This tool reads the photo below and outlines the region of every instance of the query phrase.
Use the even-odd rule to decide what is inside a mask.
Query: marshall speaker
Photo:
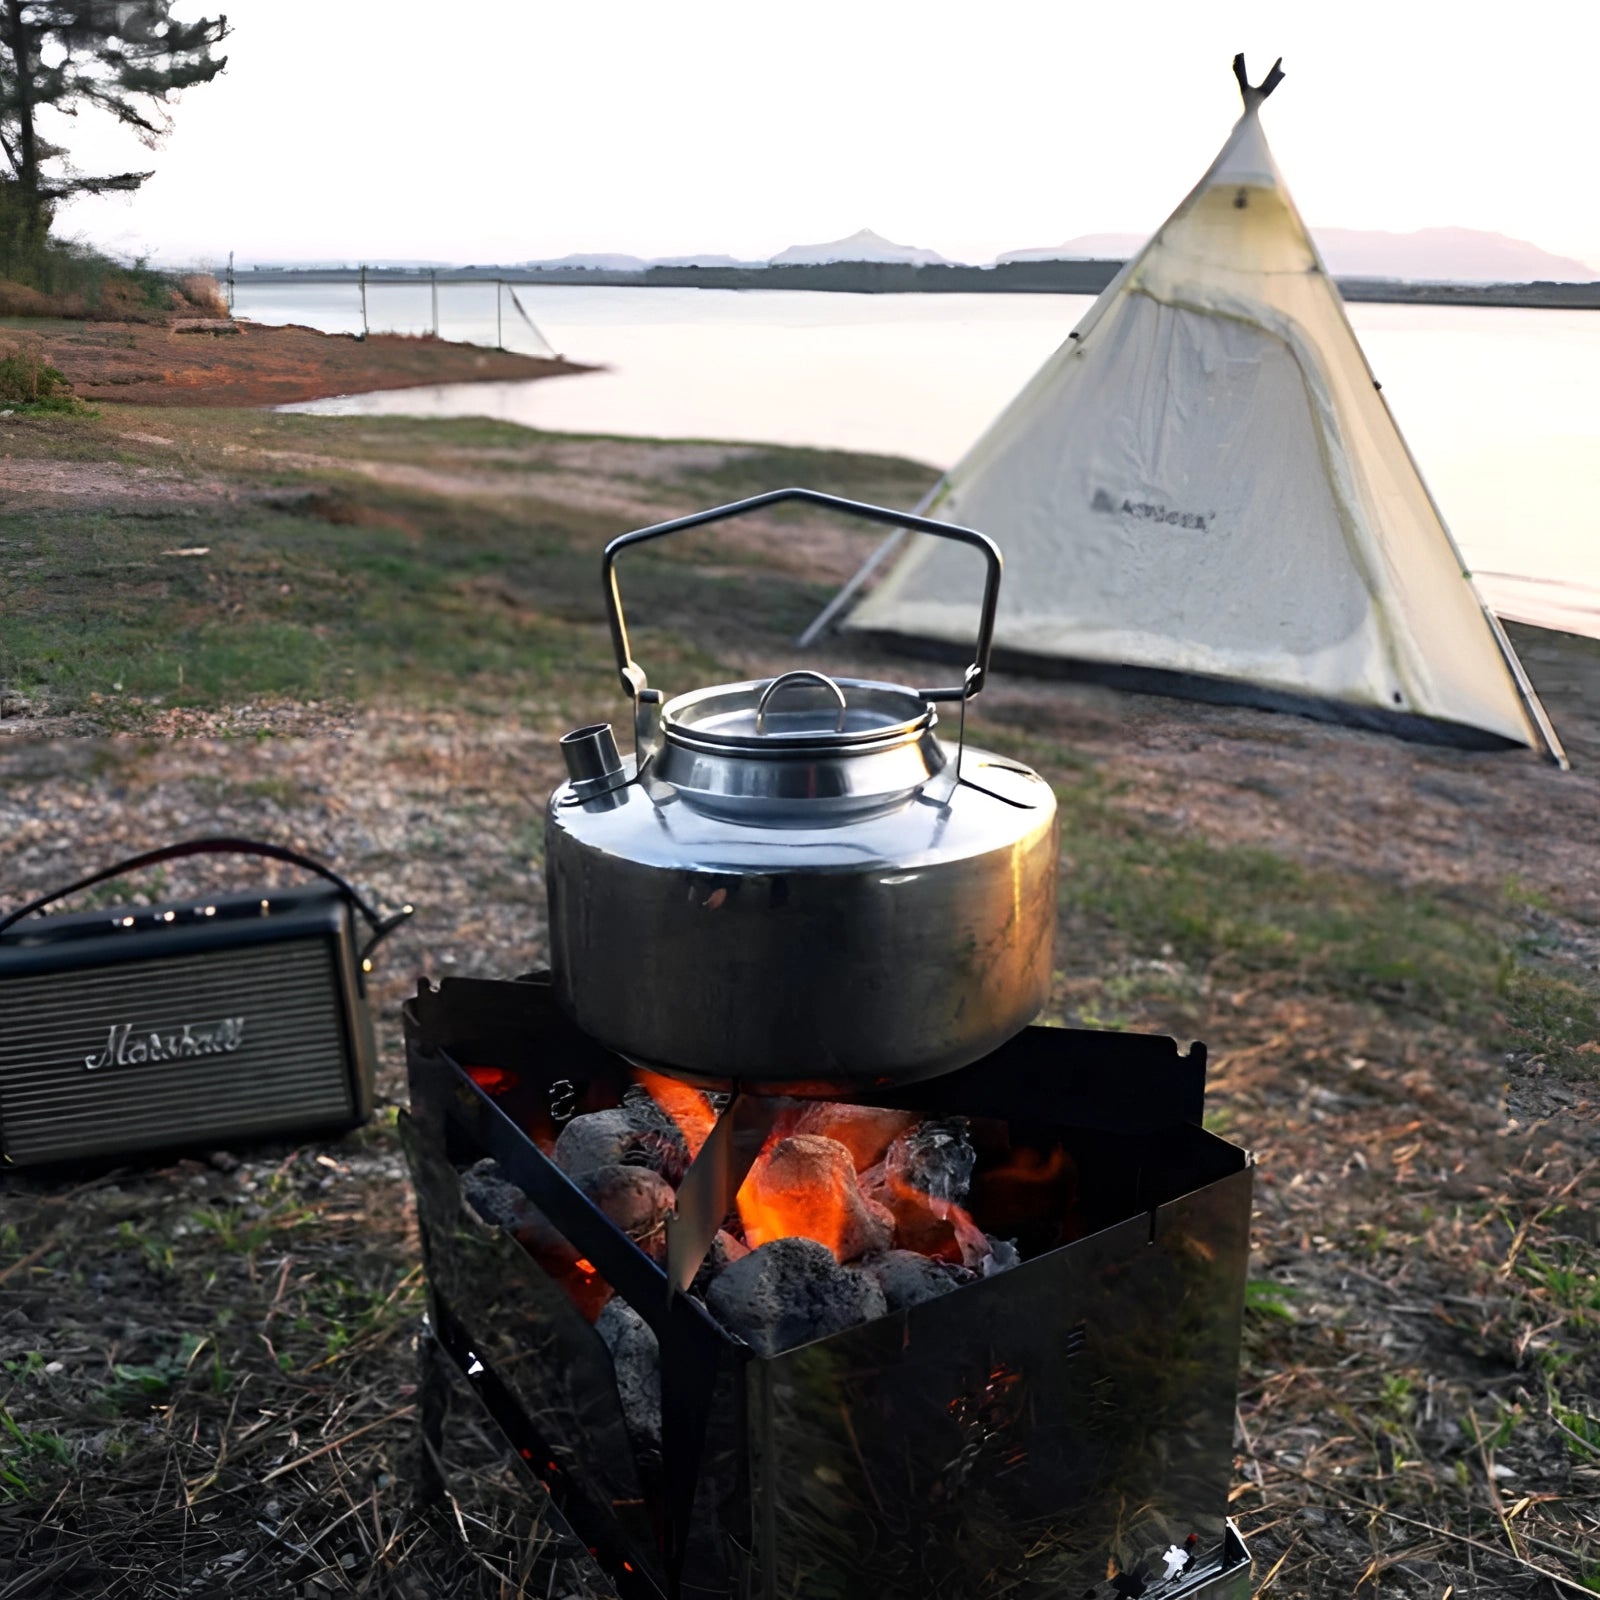
[[[365,985],[372,949],[413,910],[384,918],[331,869],[283,847],[240,839],[201,839],[156,850],[115,865],[0,917],[0,1158],[20,1166],[347,1128],[364,1120],[371,1111],[374,1049]],[[30,917],[63,897],[130,871],[181,856],[224,853],[263,856],[298,865],[325,881],[305,887],[234,892],[165,905]]]

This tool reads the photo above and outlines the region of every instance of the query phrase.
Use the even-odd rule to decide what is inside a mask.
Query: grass
[[[0,517],[11,565],[6,587],[9,669],[13,682],[61,707],[80,707],[110,693],[171,704],[213,705],[242,695],[353,699],[376,693],[448,694],[451,687],[483,674],[547,681],[571,659],[593,656],[562,617],[548,614],[577,593],[577,571],[564,575],[552,554],[548,581],[532,579],[531,568],[546,551],[538,519],[436,515],[417,543],[387,527],[337,527],[310,514],[259,503],[203,518],[96,511],[68,522],[48,511]],[[195,547],[214,551],[214,558],[165,554]],[[403,514],[414,503],[397,494],[383,498]]]
[[[62,415],[96,415],[74,395],[63,373],[30,349],[0,356],[0,406],[15,414],[31,416]]]
[[[66,1199],[48,1185],[11,1184],[7,1224],[24,1250],[73,1211],[73,1248],[36,1259],[3,1287],[9,1307],[38,1307],[41,1347],[20,1352],[0,1364],[0,1579],[19,1596],[158,1594],[176,1575],[184,1592],[277,1595],[352,1593],[401,1597],[478,1593],[482,1566],[548,1545],[520,1487],[489,1451],[478,1488],[503,1500],[507,1550],[479,1536],[468,1551],[449,1516],[438,1525],[406,1507],[414,1408],[407,1386],[416,1369],[411,1346],[422,1309],[422,1275],[406,1238],[410,1212],[368,1187],[385,1157],[386,1118],[332,1148],[264,1152],[226,1172],[191,1161],[154,1178],[129,1171],[73,1187]],[[456,1428],[453,1447],[474,1482],[478,1437]],[[16,1346],[14,1315],[0,1344]]]
[[[1122,809],[1092,780],[1064,790],[1063,904],[1070,922],[1111,929],[1137,949],[1170,949],[1183,962],[1224,963],[1232,972],[1291,971],[1315,988],[1403,1004],[1448,1019],[1471,1005],[1501,956],[1496,940],[1473,918],[1429,895],[1349,874],[1315,871],[1269,851],[1172,834]]]
[[[596,553],[628,519],[563,498],[555,481],[568,440],[503,423],[125,410],[112,419],[56,418],[12,422],[11,445],[64,466],[119,455],[131,475],[159,473],[220,485],[211,498],[93,499],[0,513],[0,679],[58,711],[90,710],[103,724],[136,729],[164,707],[208,708],[257,698],[334,703],[390,698],[414,705],[569,703],[609,690],[612,657],[601,623]],[[1272,975],[1309,993],[1361,1001],[1477,1033],[1494,1048],[1584,1074],[1600,1066],[1600,995],[1582,976],[1545,960],[1527,928],[1547,897],[1516,879],[1486,901],[1299,863],[1275,851],[1226,843],[1154,823],[1129,803],[1134,796],[1049,737],[1001,726],[989,738],[1058,777],[1063,826],[1062,915],[1069,946],[1114,944],[1145,965],[1101,975],[1075,1020],[1099,1026],[1130,1026],[1151,1002],[1208,976]],[[660,677],[711,678],[745,647],[796,632],[824,597],[827,585],[772,569],[760,539],[741,545],[706,534],[629,554],[622,579],[638,656]],[[925,485],[926,468],[889,458],[776,447],[697,447],[666,474],[648,456],[669,446],[630,440],[646,464],[611,480],[647,501],[694,505],[798,481],[889,503],[911,503]],[[471,492],[445,494],[410,480],[382,481],[384,466],[470,476]]]
[[[1248,1526],[1270,1593],[1324,1599],[1401,1582],[1390,1561],[1428,1568],[1415,1593],[1466,1592],[1467,1536],[1479,1578],[1513,1592],[1514,1549],[1592,1572],[1600,1550],[1564,1498],[1600,1487],[1600,1425],[1592,1403],[1600,1310],[1582,1144],[1559,1116],[1518,1126],[1501,1103],[1507,1080],[1540,1068],[1579,1098],[1592,1094],[1600,999],[1566,935],[1584,905],[1542,860],[1492,839],[1463,882],[1402,881],[1356,859],[1297,853],[1311,829],[1244,844],[1192,820],[1182,789],[1153,786],[1132,740],[1077,744],[1031,704],[1012,721],[986,712],[982,739],[1040,768],[1056,786],[1063,822],[1056,1017],[1211,1041],[1207,1127],[1259,1150],[1235,1514]],[[54,711],[128,734],[70,773],[15,740],[16,794],[78,840],[217,815],[341,845],[376,882],[401,880],[426,909],[383,1004],[392,1011],[417,960],[482,960],[481,972],[521,970],[536,959],[546,723],[619,709],[597,586],[600,543],[635,523],[795,480],[905,506],[927,485],[915,463],[780,449],[626,443],[597,503],[582,499],[581,444],[500,424],[107,409],[108,416],[5,419],[0,451],[108,478],[106,491],[14,505],[0,516],[0,679]],[[70,1196],[13,1179],[0,1229],[0,1308],[28,1306],[31,1323],[1,1322],[0,1475],[0,1590],[8,1531],[41,1574],[57,1561],[177,1560],[199,1592],[295,1593],[314,1578],[334,1592],[406,1595],[420,1572],[437,1592],[515,1593],[530,1503],[516,1490],[491,1514],[462,1493],[462,1521],[431,1530],[402,1506],[421,1277],[388,1119],[341,1144],[273,1154],[233,1173],[191,1163]],[[622,574],[637,653],[663,685],[716,680],[805,620],[828,585],[782,555],[787,517],[744,544],[707,536],[631,554]],[[374,771],[357,773],[289,738],[189,758],[156,734],[171,707],[230,708],[276,697],[369,706],[348,725]],[[0,856],[39,877],[46,827]],[[241,1580],[219,1564],[248,1547],[254,1564]]]
[[[1514,958],[1502,974],[1497,994],[1502,1022],[1496,1037],[1508,1048],[1533,1056],[1563,1072],[1600,1076],[1600,995],[1589,983]]]
[[[1057,781],[1063,840],[1060,888],[1064,948],[1088,950],[1097,969],[1093,1007],[1079,1007],[1075,1020],[1088,1027],[1136,1026],[1143,999],[1180,998],[1200,980],[1229,984],[1268,974],[1277,988],[1360,1002],[1476,1034],[1494,1051],[1517,1053],[1581,1075],[1600,1076],[1600,990],[1575,973],[1553,972],[1532,964],[1524,928],[1527,897],[1515,881],[1490,898],[1391,882],[1359,871],[1314,868],[1262,848],[1218,842],[1163,826],[1121,804],[1126,793],[1092,770]],[[1104,972],[1107,946],[1122,952],[1116,971]],[[1027,755],[1047,763],[1049,754],[1034,737]]]
[[[148,267],[142,261],[120,262],[84,244],[50,237],[36,238],[21,223],[4,193],[0,190],[0,307],[22,315],[64,315],[122,320],[163,321],[178,304],[190,312],[215,308],[215,283],[194,302],[185,291],[191,281]]]
[[[782,446],[760,446],[743,449],[716,465],[684,472],[684,482],[703,492],[706,502],[745,497],[780,487],[798,485],[816,487],[845,498],[869,500],[908,509],[931,487],[933,475],[919,464],[892,457]]]
[[[610,648],[594,626],[600,620],[599,547],[627,525],[620,517],[525,493],[526,475],[508,469],[477,494],[453,498],[344,471],[343,459],[484,474],[477,451],[535,451],[540,436],[496,423],[255,416],[219,426],[213,413],[144,413],[150,431],[171,445],[127,437],[128,411],[114,419],[13,423],[10,443],[64,465],[119,456],[130,480],[152,472],[226,476],[235,493],[198,506],[151,498],[0,512],[0,604],[9,619],[0,646],[0,671],[18,691],[65,713],[90,707],[133,726],[143,705],[210,707],[248,696],[342,701],[401,696],[414,703],[454,703],[476,686],[548,694],[568,678],[605,678]],[[624,579],[630,611],[655,659],[707,665],[692,636],[709,586],[724,635],[799,628],[823,596],[815,583],[773,581],[746,551],[722,549],[717,572],[696,571],[693,553],[674,546],[630,554]],[[923,472],[910,464],[798,451],[732,453],[727,470],[738,486],[771,486],[771,471],[881,497]],[[675,494],[701,496],[707,469],[693,468]],[[316,464],[293,460],[310,446]]]

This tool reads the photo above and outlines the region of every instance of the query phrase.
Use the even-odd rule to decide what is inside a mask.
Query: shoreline
[[[420,336],[383,333],[364,336],[325,333],[300,324],[276,325],[245,320],[158,324],[88,321],[59,318],[0,318],[0,356],[14,350],[32,351],[59,368],[84,402],[162,406],[270,407],[349,395],[467,382],[528,381],[596,370],[588,365]]]
[[[531,356],[425,335],[328,333],[299,323],[275,324],[242,319],[201,323],[119,323],[60,318],[0,317],[0,358],[13,349],[33,350],[62,369],[78,397],[90,404],[267,408],[279,411],[324,402],[354,402],[336,414],[435,417],[435,411],[363,411],[364,398],[459,385],[529,381],[605,370],[599,365]],[[1584,639],[1600,639],[1600,611],[1588,604],[1595,591],[1535,575],[1498,572],[1479,590],[1497,617]],[[1502,609],[1492,594],[1506,580],[1522,591]],[[1549,606],[1526,588],[1554,589]],[[339,282],[336,274],[304,274]],[[640,434],[640,440],[662,439],[657,434]]]
[[[453,269],[443,274],[404,268],[255,269],[235,276],[235,285],[404,284],[498,283],[578,287],[677,288],[877,294],[976,293],[1099,295],[1126,264],[1120,260],[1087,259],[1010,263],[999,266],[916,266],[892,262],[841,262],[775,267],[650,267],[638,272],[587,268],[527,268]],[[1600,310],[1600,282],[1566,284],[1543,281],[1499,284],[1426,283],[1355,277],[1333,278],[1346,302],[1582,310]]]

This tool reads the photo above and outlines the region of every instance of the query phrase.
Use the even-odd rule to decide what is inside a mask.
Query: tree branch
[[[50,204],[73,193],[130,192],[152,175],[141,171],[84,178],[65,162],[65,152],[38,137],[36,115],[41,106],[71,117],[85,104],[110,116],[150,147],[157,147],[171,130],[170,101],[180,90],[212,81],[226,69],[227,59],[212,52],[232,32],[225,15],[180,22],[170,16],[174,0],[0,0],[0,144],[21,202],[21,229],[42,237]],[[48,177],[46,168],[62,166]]]

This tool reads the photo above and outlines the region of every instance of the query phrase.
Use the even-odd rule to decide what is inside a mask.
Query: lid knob
[[[838,683],[822,672],[812,669],[795,669],[773,678],[762,692],[756,707],[755,731],[758,735],[763,733],[768,705],[781,690],[799,683],[807,683],[821,686],[830,692],[837,702],[838,712],[834,732],[843,733],[846,725],[847,707],[846,696]]]

